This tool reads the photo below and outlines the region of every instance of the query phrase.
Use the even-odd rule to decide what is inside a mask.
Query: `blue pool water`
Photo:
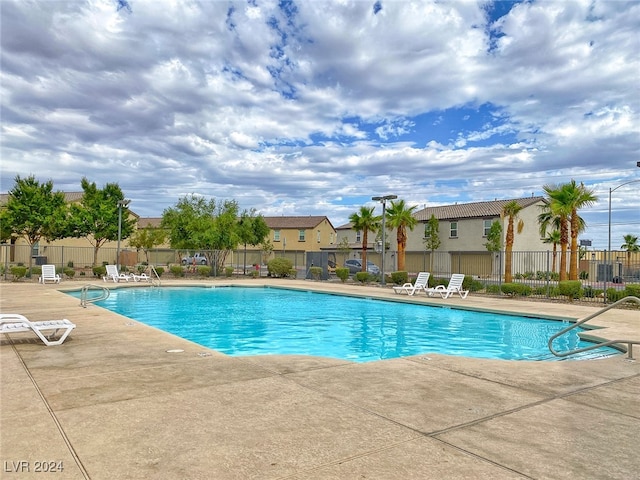
[[[486,358],[526,360],[552,359],[546,343],[550,336],[568,325],[564,322],[394,302],[274,288],[241,288],[237,287],[195,288],[133,288],[112,290],[109,299],[96,304],[115,312],[229,355],[296,354],[330,357],[362,362],[430,353]],[[553,344],[558,351],[590,345],[580,340],[574,330]],[[594,351],[603,354],[619,352],[607,347]]]

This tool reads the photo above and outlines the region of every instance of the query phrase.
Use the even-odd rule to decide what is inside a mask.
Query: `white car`
[[[352,274],[362,271],[362,261],[359,259],[350,259],[350,260],[345,261],[344,267],[349,268],[349,273]],[[367,264],[367,272],[371,274],[376,275],[380,274],[380,270],[378,266],[373,263],[368,261]]]
[[[192,256],[187,256],[183,257],[181,261],[182,265],[193,265],[195,260],[195,264],[200,265],[207,265],[208,261],[205,255],[201,253],[196,253]]]

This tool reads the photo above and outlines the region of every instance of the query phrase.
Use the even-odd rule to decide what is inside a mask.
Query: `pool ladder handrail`
[[[87,284],[82,287],[81,291],[80,306],[86,308],[89,303],[93,303],[98,301],[105,300],[110,297],[110,291],[107,287],[99,285],[91,284]],[[102,295],[92,298],[87,298],[88,291],[92,289],[102,289]]]
[[[161,286],[160,276],[154,266],[155,265],[149,265],[151,276],[151,280],[152,286],[157,287]]]
[[[552,344],[554,340],[573,329],[578,327],[588,321],[613,308],[620,304],[630,301],[640,304],[640,298],[633,296],[627,296],[611,304],[584,318],[551,336],[548,342],[548,347],[552,354],[558,357],[566,357],[571,355],[588,351],[607,346],[611,346],[615,344],[627,344],[627,357],[629,360],[633,360],[633,345],[640,345],[640,340],[611,340],[585,347],[563,352],[558,352],[553,348]]]

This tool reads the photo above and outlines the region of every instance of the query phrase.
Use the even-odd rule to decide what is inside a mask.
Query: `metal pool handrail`
[[[155,286],[161,286],[160,276],[159,275],[157,271],[153,265],[150,265],[150,273],[152,273],[151,277],[152,285]],[[155,277],[155,278],[152,277],[156,276]]]
[[[87,284],[82,287],[81,292],[80,306],[86,309],[87,304],[107,299],[110,295],[110,291],[107,287],[98,285]],[[92,289],[102,289],[102,295],[92,298],[87,298],[88,291]]]
[[[633,359],[632,346],[640,344],[640,340],[612,340],[582,348],[571,350],[564,352],[558,352],[554,350],[552,343],[555,339],[575,328],[596,317],[614,307],[625,302],[630,301],[640,304],[640,298],[633,296],[628,296],[613,303],[584,318],[551,336],[548,342],[548,347],[552,354],[558,357],[567,357],[567,356],[599,348],[616,344],[627,344],[627,358],[631,360]]]

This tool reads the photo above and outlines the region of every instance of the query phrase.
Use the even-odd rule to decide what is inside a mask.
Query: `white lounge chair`
[[[60,283],[61,279],[60,275],[56,273],[55,269],[55,265],[49,264],[45,264],[47,265],[42,265],[41,270],[41,275],[39,279],[39,282],[44,284],[48,281],[52,281],[55,283]]]
[[[134,281],[135,282],[143,281],[147,282],[151,282],[151,277],[150,277],[145,273],[143,272],[139,274],[131,274],[130,276]]]
[[[127,274],[118,272],[117,265],[106,265],[106,274],[103,278],[103,281],[107,281],[111,280],[115,283],[119,282],[120,280],[124,280],[128,282],[131,277]]]
[[[428,286],[428,281],[430,276],[430,272],[420,272],[417,277],[414,284],[410,283],[406,283],[401,286],[394,286],[393,289],[396,294],[401,294],[405,293],[408,295],[413,295],[421,290],[425,290]]]
[[[6,333],[33,332],[42,340],[45,345],[50,346],[59,345],[63,343],[67,337],[76,326],[76,325],[66,319],[41,321],[32,322],[22,315],[18,314],[0,314],[0,333]],[[57,340],[52,340],[59,330],[65,330]],[[45,335],[45,331],[52,331],[49,335]]]
[[[462,286],[464,279],[464,274],[453,274],[447,286],[439,285],[434,288],[430,288],[425,290],[425,291],[430,297],[438,293],[444,300],[455,293],[459,294],[462,299],[466,298],[468,294],[468,290],[463,290]]]

